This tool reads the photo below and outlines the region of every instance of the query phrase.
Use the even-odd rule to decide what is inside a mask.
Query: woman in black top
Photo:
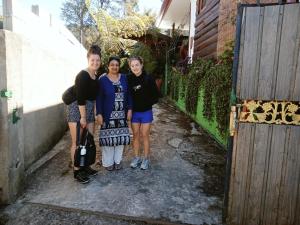
[[[67,119],[69,127],[72,140],[71,151],[71,158],[74,162],[74,155],[76,148],[76,136],[77,127],[78,121],[83,129],[86,126],[90,133],[94,134],[95,108],[95,101],[98,90],[98,83],[96,78],[96,74],[101,64],[101,49],[96,45],[89,48],[87,55],[88,63],[88,67],[84,70],[80,71],[75,80],[74,93],[76,95],[77,101],[74,102],[67,106]],[[89,182],[89,175],[96,175],[97,171],[92,169],[89,167],[81,169],[74,167],[74,178],[81,183],[85,183]]]
[[[142,170],[148,169],[150,162],[149,158],[150,150],[150,130],[153,119],[152,105],[157,103],[159,94],[157,87],[154,81],[151,76],[147,74],[143,69],[143,61],[141,57],[130,57],[129,60],[129,65],[132,73],[128,77],[128,82],[131,93],[133,103],[132,104],[132,117],[133,143],[133,147],[135,156],[132,161],[130,165],[133,169],[139,166]],[[144,156],[141,158],[139,150],[140,146],[141,138],[142,137],[144,148]]]

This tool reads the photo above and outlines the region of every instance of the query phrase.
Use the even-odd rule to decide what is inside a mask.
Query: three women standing
[[[97,121],[100,126],[99,138],[99,142],[102,152],[102,163],[105,168],[110,171],[114,169],[118,170],[122,168],[122,159],[124,146],[130,144],[130,137],[128,123],[132,122],[133,136],[133,147],[135,156],[130,165],[133,169],[139,166],[143,169],[148,169],[150,162],[149,158],[150,150],[150,130],[153,119],[152,105],[157,102],[159,94],[155,82],[143,69],[143,60],[139,57],[133,57],[129,59],[129,65],[132,73],[128,76],[119,73],[120,65],[120,59],[117,57],[110,57],[108,61],[108,73],[102,75],[97,81],[96,74],[101,64],[101,49],[97,46],[92,46],[88,51],[87,55],[88,61],[88,68],[81,71],[76,77],[74,90],[77,100],[67,106],[67,118],[70,130],[72,140],[71,151],[71,158],[74,163],[74,155],[76,147],[76,133],[79,122],[82,128],[87,128],[91,134],[94,134],[95,111],[96,111]],[[98,173],[90,167],[80,168],[74,167],[74,178],[81,183],[86,183],[90,181],[89,177]],[[143,141],[144,147],[144,153],[142,158],[140,152],[140,142]]]

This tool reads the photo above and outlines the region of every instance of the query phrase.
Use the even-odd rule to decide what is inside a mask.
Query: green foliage
[[[122,58],[121,69],[122,72],[127,72],[129,69],[125,58],[129,55],[138,55],[144,58],[145,63],[144,67],[147,72],[153,74],[157,70],[158,64],[158,58],[154,50],[147,45],[132,39],[137,39],[151,32],[151,34],[159,32],[155,28],[155,17],[149,12],[147,12],[143,15],[135,13],[135,9],[137,1],[132,1],[124,0],[126,13],[124,17],[115,17],[111,15],[107,11],[97,8],[91,6],[89,1],[86,1],[90,11],[97,24],[98,30],[101,35],[99,40],[99,44],[102,50],[104,63],[109,56],[114,55],[118,55]]]
[[[68,28],[74,35],[87,48],[92,44],[98,44],[103,50],[103,54],[114,55],[118,55],[120,51],[132,46],[135,42],[131,40],[126,40],[135,37],[140,37],[145,34],[148,29],[154,26],[155,21],[155,17],[149,14],[141,15],[137,13],[138,0],[64,0],[61,15]]]
[[[155,26],[155,16],[151,11],[147,11],[142,14],[137,14],[138,0],[65,0],[62,9],[62,16],[65,21],[67,26],[78,39],[82,41],[83,45],[87,48],[92,44],[98,44],[102,50],[102,63],[101,72],[105,72],[108,58],[113,55],[117,55],[121,57],[121,72],[128,72],[128,67],[126,58],[129,54],[142,56],[145,60],[145,70],[157,77],[161,74],[164,69],[165,50],[158,44],[159,35],[159,31]],[[142,36],[146,37],[146,33],[152,35],[151,43],[154,43],[155,47],[148,45],[142,44],[142,41],[138,41]]]
[[[208,78],[209,71],[213,64],[213,62],[209,60],[209,61],[200,58],[194,62],[190,69],[188,76],[187,86],[186,101],[186,110],[190,113],[195,114],[197,109],[198,98],[199,94],[199,90],[201,86],[204,82],[205,78]]]
[[[156,69],[157,63],[157,62],[150,48],[146,45],[140,42],[138,42],[132,47],[134,48],[130,51],[130,55],[135,56],[141,56],[144,60],[144,68],[149,74],[153,74],[154,70]]]
[[[185,96],[186,111],[194,115],[197,113],[197,109],[198,99],[200,95],[200,90],[203,90],[203,99],[204,103],[203,114],[210,121],[216,119],[218,126],[219,133],[224,137],[228,134],[228,128],[230,104],[230,97],[232,82],[231,77],[233,58],[233,44],[229,43],[223,54],[219,56],[218,60],[216,61],[199,58],[193,62],[193,63],[189,68],[189,72],[187,76],[185,75],[172,72],[170,75],[170,88],[169,93],[172,98],[177,101],[179,94],[181,95],[181,97]],[[183,90],[179,93],[179,83],[181,78],[181,85]]]
[[[63,2],[63,5],[61,9],[61,16],[64,21],[65,21],[66,25],[68,28],[78,40],[82,42],[82,43],[86,48],[90,46],[91,44],[92,43],[97,42],[99,35],[96,25],[95,21],[90,14],[84,0],[67,0]]]
[[[215,79],[215,84],[214,95],[216,103],[215,106],[216,119],[218,124],[218,128],[221,134],[225,135],[228,131],[229,118],[230,104],[230,96],[232,85],[231,73],[232,71],[232,64],[219,64],[215,66],[215,77],[218,79]]]
[[[150,16],[136,14],[132,12],[128,16],[120,18],[115,17],[111,15],[106,11],[100,8],[91,7],[91,1],[86,1],[89,11],[93,17],[97,24],[98,30],[100,35],[100,39],[99,43],[104,51],[112,55],[117,55],[120,51],[129,49],[135,42],[129,39],[136,37],[140,37],[145,34],[148,29],[154,25],[154,19],[149,17]]]
[[[130,15],[134,15],[138,10],[138,0],[123,0],[124,4],[124,15],[128,16]]]
[[[167,92],[170,97],[176,101],[178,101],[178,100],[180,96],[180,83],[183,76],[180,72],[176,70],[177,69],[173,67],[168,73],[168,90]]]

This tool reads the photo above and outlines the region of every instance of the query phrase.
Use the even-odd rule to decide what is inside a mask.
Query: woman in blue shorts
[[[139,165],[141,169],[145,170],[149,168],[150,162],[149,158],[150,150],[150,130],[153,119],[152,105],[157,103],[159,94],[156,84],[153,78],[149,75],[143,70],[143,59],[140,57],[131,57],[128,61],[131,72],[128,77],[128,82],[133,102],[132,109],[132,117],[133,143],[133,147],[135,156],[132,161],[130,165],[133,168],[137,168]],[[142,138],[144,149],[144,154],[141,158],[140,149],[140,144]]]

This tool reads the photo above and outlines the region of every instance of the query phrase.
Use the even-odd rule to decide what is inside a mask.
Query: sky
[[[22,4],[30,9],[32,4],[33,5],[38,5],[45,10],[52,14],[54,18],[60,19],[60,14],[62,3],[65,1],[63,0],[21,0]],[[152,11],[157,13],[158,15],[162,2],[161,0],[139,0],[139,8],[142,13],[145,9],[152,9]]]

